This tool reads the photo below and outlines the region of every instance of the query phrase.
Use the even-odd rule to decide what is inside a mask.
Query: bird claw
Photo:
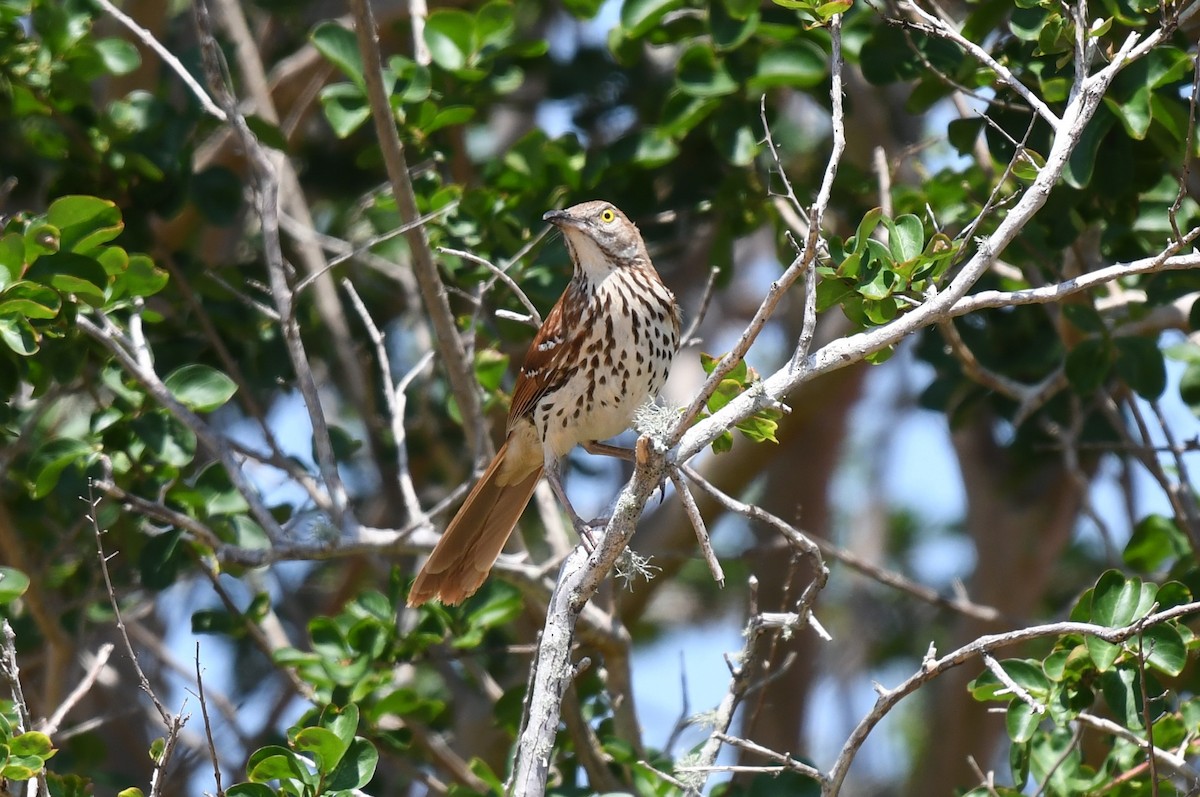
[[[577,520],[575,527],[582,543],[590,555],[598,545],[597,539],[594,534],[595,531],[603,531],[607,526],[610,518],[595,518],[590,521]]]

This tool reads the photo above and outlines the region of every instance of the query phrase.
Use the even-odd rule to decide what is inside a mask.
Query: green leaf
[[[735,17],[728,12],[724,3],[717,2],[710,4],[709,22],[713,43],[718,52],[733,51],[749,40],[756,30],[760,21],[760,16],[757,12],[742,16]]]
[[[1027,659],[1006,659],[999,662],[1000,666],[1011,679],[1037,699],[1045,698],[1049,691],[1049,683],[1039,661]],[[1008,687],[989,670],[985,671],[967,686],[973,699],[979,702],[994,701],[1009,701],[1014,697]]]
[[[124,271],[116,277],[113,292],[115,296],[147,297],[157,293],[165,287],[169,280],[169,274],[163,269],[156,267],[151,259],[144,255],[136,254],[130,256],[128,265]]]
[[[475,109],[470,106],[449,106],[437,110],[432,119],[422,125],[422,132],[427,135],[444,127],[462,124],[474,117]]]
[[[25,592],[29,585],[29,578],[22,572],[10,567],[0,566],[0,606],[9,603],[18,598]]]
[[[1016,157],[1013,165],[1012,174],[1019,179],[1030,182],[1036,179],[1045,164],[1045,158],[1040,153],[1028,148],[1023,148]]]
[[[468,13],[458,9],[439,8],[433,11],[426,20],[425,39],[434,63],[446,70],[454,71],[467,67],[474,52],[473,44],[474,18]]]
[[[124,228],[120,210],[113,201],[90,196],[75,195],[61,197],[53,202],[46,213],[47,222],[59,230],[58,250],[82,253],[87,253],[96,247],[117,237]]]
[[[1107,341],[1101,338],[1089,338],[1080,342],[1068,353],[1065,363],[1065,373],[1072,388],[1081,395],[1089,395],[1099,388],[1107,379],[1113,360],[1113,352]]]
[[[360,790],[369,783],[374,775],[378,760],[378,752],[370,742],[360,737],[355,737],[338,766],[327,780],[326,785],[329,790]]]
[[[164,464],[179,468],[187,465],[193,460],[196,449],[196,438],[193,431],[165,411],[145,413],[135,418],[131,424],[131,430],[135,436],[135,443],[129,447],[129,454],[140,460],[143,454],[148,454]],[[198,481],[198,488],[203,485]]]
[[[1074,326],[1087,333],[1101,333],[1106,330],[1106,326],[1098,311],[1091,304],[1076,304],[1072,303],[1063,305],[1061,310],[1065,318]]]
[[[0,316],[0,338],[12,351],[22,356],[30,356],[36,353],[39,349],[38,335],[29,322],[24,318],[12,316]]]
[[[1036,713],[1028,703],[1020,699],[1013,699],[1010,703],[1006,712],[1006,729],[1011,740],[1015,743],[1020,744],[1029,741],[1040,724],[1042,714]]]
[[[715,119],[712,140],[718,151],[726,161],[735,166],[746,167],[752,164],[759,148],[758,138],[752,129],[738,117],[722,114]]]
[[[15,756],[30,756],[45,760],[53,755],[54,749],[50,739],[46,734],[36,731],[28,731],[11,739],[9,743],[10,753]]]
[[[246,765],[247,777],[253,782],[267,782],[278,779],[296,779],[306,783],[311,779],[307,768],[295,752],[277,745],[268,745],[253,752]]]
[[[473,628],[486,629],[497,628],[515,621],[520,615],[524,606],[519,593],[510,588],[500,589],[489,592],[486,602],[478,608],[472,608],[468,616],[468,625]]]
[[[668,95],[660,120],[659,130],[665,134],[677,138],[684,137],[720,105],[720,99],[696,97],[674,90]]]
[[[854,245],[852,251],[859,254],[866,252],[871,233],[875,230],[883,216],[882,208],[876,207],[867,212],[860,221],[853,238]]]
[[[1099,150],[1109,131],[1115,123],[1114,115],[1101,110],[1097,112],[1085,127],[1077,145],[1069,158],[1063,173],[1064,179],[1072,187],[1082,189],[1090,183],[1097,161]]]
[[[310,727],[303,729],[297,733],[293,741],[294,746],[297,750],[312,753],[316,760],[318,770],[327,775],[335,769],[341,760],[349,745],[341,740],[334,732],[322,727]]]
[[[109,282],[109,277],[103,266],[94,258],[66,250],[41,257],[33,264],[26,274],[26,278],[32,281],[48,285],[65,295],[76,295],[102,302]]]
[[[1181,398],[1196,415],[1200,416],[1200,363],[1189,363],[1181,376],[1179,389]]]
[[[25,271],[25,247],[23,237],[16,233],[10,233],[0,237],[0,293],[20,279]]]
[[[388,62],[388,70],[395,85],[392,87],[393,96],[402,103],[416,103],[424,101],[430,97],[432,88],[432,78],[429,68],[401,56],[392,56]]]
[[[894,220],[894,222],[884,221],[889,231],[889,248],[895,260],[900,263],[916,258],[921,254],[924,248],[924,231],[922,223],[915,215],[905,214]]]
[[[747,82],[747,89],[755,95],[773,87],[786,86],[803,89],[816,87],[824,81],[827,71],[828,57],[816,44],[804,39],[782,45],[767,48],[763,53],[753,74]]]
[[[348,747],[354,737],[358,727],[360,718],[359,710],[357,705],[350,703],[330,718],[326,725],[340,740],[344,747]]]
[[[342,138],[348,137],[370,118],[371,113],[364,89],[352,83],[335,83],[324,87],[318,95],[326,118],[337,137]]]
[[[232,786],[225,790],[226,797],[278,797],[278,793],[265,784],[257,783],[241,783]]]
[[[1143,632],[1141,642],[1141,651],[1146,658],[1146,664],[1170,677],[1180,676],[1188,661],[1187,647],[1179,631],[1171,624],[1159,624],[1148,628]],[[1136,638],[1128,643],[1135,652],[1138,650]]]
[[[56,318],[61,309],[61,297],[53,289],[35,282],[27,281],[20,281],[10,285],[0,296],[0,315],[19,315],[27,318],[46,319]]]
[[[44,221],[36,221],[30,223],[26,228],[23,235],[27,256],[31,261],[42,255],[59,251],[60,245],[60,232],[56,226]]]
[[[666,165],[678,155],[680,149],[673,140],[658,129],[651,128],[643,131],[637,136],[633,162],[644,168],[651,169]]]
[[[620,18],[621,27],[627,38],[641,38],[659,24],[663,16],[668,12],[682,6],[682,0],[625,0],[621,7]]]
[[[96,41],[94,46],[107,70],[114,75],[122,75],[130,73],[138,67],[141,62],[140,55],[136,47],[129,42],[118,38],[104,38]]]
[[[1121,667],[1102,674],[1099,679],[1100,691],[1117,722],[1134,731],[1143,730],[1142,711],[1142,693],[1139,687],[1139,674],[1134,667]]]
[[[722,6],[727,14],[736,19],[744,19],[753,14],[757,13],[759,5],[758,0],[720,0]]]
[[[144,797],[144,793],[139,787],[129,787],[118,792],[116,797]]]
[[[833,279],[825,279],[818,283],[816,294],[816,308],[818,313],[825,311],[831,307],[839,305],[849,297],[857,294],[855,287],[841,280]]]
[[[1119,337],[1114,342],[1116,353],[1115,368],[1117,373],[1124,382],[1145,399],[1156,399],[1165,391],[1167,378],[1164,360],[1155,340],[1147,337]]]
[[[247,125],[258,141],[268,147],[285,153],[288,149],[288,144],[286,136],[278,125],[268,121],[259,115],[252,114],[245,117]]]
[[[499,352],[495,349],[480,349],[475,355],[475,378],[479,380],[479,384],[487,391],[499,390],[505,374],[509,372],[509,355]]]
[[[1127,578],[1117,570],[1107,570],[1097,582],[1092,595],[1091,612],[1092,623],[1114,628],[1127,626],[1144,613],[1153,601],[1146,599],[1145,587],[1153,588],[1153,585],[1144,585],[1141,579],[1135,576]]]
[[[29,471],[33,476],[34,485],[33,498],[42,498],[49,494],[57,484],[61,473],[67,466],[77,463],[82,464],[94,454],[94,448],[86,441],[74,438],[58,438],[44,443],[34,453],[31,459]]]
[[[162,590],[173,585],[181,564],[185,561],[179,546],[182,535],[181,530],[173,530],[150,537],[139,556],[139,568],[142,584],[149,589]]]
[[[949,142],[960,155],[971,155],[984,125],[984,121],[979,118],[967,118],[965,119],[955,119],[948,122],[947,127],[947,135]]]
[[[678,83],[681,90],[689,95],[697,97],[715,97],[729,94],[737,90],[737,85],[724,65],[710,48],[702,44],[694,44],[683,53],[677,64]]]
[[[364,68],[355,33],[335,22],[325,21],[316,26],[308,37],[316,49],[358,87],[365,88]]]
[[[1189,553],[1189,547],[1185,536],[1171,519],[1162,515],[1152,514],[1142,519],[1136,524],[1123,552],[1123,559],[1128,566],[1143,572],[1153,572],[1169,559],[1176,559]]]
[[[178,368],[166,377],[164,383],[173,396],[186,406],[198,412],[209,412],[225,404],[237,390],[236,384],[225,374],[210,367],[198,364],[190,364]]]

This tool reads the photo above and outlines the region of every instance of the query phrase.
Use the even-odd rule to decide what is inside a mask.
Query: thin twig
[[[1075,634],[1092,636],[1114,644],[1120,644],[1133,638],[1146,628],[1176,620],[1200,611],[1200,601],[1179,605],[1145,616],[1126,626],[1113,628],[1087,623],[1067,621],[1034,626],[996,634],[985,635],[939,658],[931,656],[922,662],[918,670],[901,684],[891,689],[877,687],[878,697],[874,706],[849,735],[829,773],[829,788],[822,791],[823,797],[836,797],[856,754],[874,727],[905,697],[915,692],[926,683],[978,656],[1001,648],[1035,639]]]
[[[475,459],[488,458],[490,445],[473,370],[457,328],[423,226],[418,226],[406,232],[413,267],[426,309],[432,320],[438,349],[448,374],[451,389],[463,418],[464,429]],[[376,25],[369,0],[351,0],[359,51],[363,57],[364,75],[370,107],[385,165],[402,221],[410,222],[420,217],[403,147],[398,134],[383,77]]]
[[[200,662],[200,643],[197,639],[195,646],[195,670],[197,686],[197,695],[201,710],[208,747],[213,768],[213,773],[218,797],[224,797],[219,760],[215,746],[210,718],[208,712]]]
[[[314,453],[332,503],[332,521],[339,527],[351,526],[355,523],[340,475],[327,421],[295,312],[295,295],[290,285],[282,251],[279,222],[279,181],[276,168],[241,113],[230,89],[232,83],[227,65],[213,33],[206,3],[202,0],[194,6],[205,71],[209,82],[249,158],[262,239],[262,250],[267,269],[272,297],[279,314],[285,345],[312,427]]]
[[[858,555],[839,547],[821,537],[810,537],[782,519],[756,505],[748,504],[733,498],[706,479],[691,466],[682,466],[684,474],[727,509],[751,519],[766,523],[779,531],[792,546],[807,552],[810,545],[816,547],[821,553],[886,586],[899,590],[928,603],[992,623],[1003,618],[1000,612],[993,607],[977,604],[961,596],[949,599],[928,587],[899,574],[868,562]]]
[[[83,678],[55,710],[50,717],[41,724],[40,730],[48,735],[54,735],[67,715],[90,690],[106,666],[114,648],[113,643],[103,643],[97,651]]]
[[[32,728],[32,721],[21,683],[15,645],[16,636],[6,617],[0,617],[0,673],[8,683],[17,713],[15,727],[16,736]],[[36,774],[37,791],[38,797],[50,797],[44,766]]]
[[[909,0],[905,5],[930,26],[930,32],[939,37],[951,41],[970,54],[986,67],[994,72],[1001,81],[1022,97],[1037,114],[1047,121],[1054,130],[1058,131],[1063,122],[1033,91],[1020,82],[1012,72],[976,43],[968,39],[948,23],[921,8],[916,2]]]
[[[445,247],[437,247],[439,253],[461,258],[485,267],[498,279],[505,284],[521,303],[528,313],[534,324],[539,328],[542,323],[542,319],[536,307],[517,283],[507,272],[484,258],[466,251]]]
[[[1006,688],[1012,694],[1030,707],[1034,713],[1040,715],[1045,713],[1047,707],[1038,701],[1025,689],[1018,684],[1003,668],[997,660],[988,653],[984,653],[981,658],[987,668]]]
[[[421,522],[425,516],[416,492],[409,467],[404,418],[406,401],[405,388],[432,360],[434,352],[427,352],[399,383],[393,383],[390,362],[383,334],[373,321],[365,304],[350,281],[345,279],[342,284],[367,331],[375,350],[377,362],[381,375],[381,385],[390,428],[394,439],[398,479],[406,511],[406,520],[411,523]]]
[[[213,100],[202,86],[176,56],[156,39],[153,34],[119,9],[109,0],[96,0],[97,4],[124,26],[144,44],[156,53],[159,57],[186,85],[199,102],[204,111],[222,122],[226,121],[226,114]]]
[[[688,487],[679,474],[678,469],[671,469],[668,474],[679,496],[686,515],[691,523],[696,534],[700,548],[713,579],[722,589],[725,582],[725,576],[718,558],[713,550],[708,532],[698,506]]]
[[[720,273],[720,269],[717,265],[710,268],[707,281],[697,310],[690,323],[681,336],[680,350],[687,348],[699,342],[696,333],[710,306],[715,290],[716,280]]]
[[[97,510],[101,500],[92,494],[92,486],[89,480],[88,514],[84,517],[92,524],[102,576],[114,614],[117,628],[138,679],[139,688],[149,696],[166,729],[162,751],[154,761],[150,792],[151,797],[156,797],[163,793],[165,774],[181,732],[189,717],[181,712],[173,714],[167,710],[154,691],[141,666],[129,636],[111,578],[108,566],[108,558],[103,549],[103,532],[99,523]]]

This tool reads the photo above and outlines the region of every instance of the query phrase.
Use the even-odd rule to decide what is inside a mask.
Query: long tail
[[[460,603],[479,589],[489,573],[531,497],[542,470],[540,466],[520,482],[500,485],[499,478],[508,448],[507,441],[497,453],[487,469],[449,525],[416,578],[407,600],[408,606],[418,606],[434,598],[451,605]]]

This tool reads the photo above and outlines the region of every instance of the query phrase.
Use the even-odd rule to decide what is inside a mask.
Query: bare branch
[[[214,780],[217,792],[217,797],[224,797],[225,792],[223,788],[219,761],[214,742],[211,723],[208,711],[200,662],[200,643],[197,639],[195,646],[195,669],[197,688],[197,695],[201,710],[208,747],[213,768]]]
[[[1171,621],[1200,611],[1200,601],[1175,606],[1141,618],[1127,626],[1112,628],[1082,622],[1062,622],[1028,627],[1013,631],[982,636],[940,658],[929,657],[917,672],[893,689],[879,688],[879,696],[874,707],[859,723],[848,738],[829,773],[829,786],[822,791],[823,797],[834,797],[840,793],[841,786],[857,752],[871,731],[896,704],[931,680],[977,656],[1008,646],[1035,639],[1073,634],[1089,635],[1116,644],[1130,640],[1146,628]]]
[[[473,372],[447,300],[446,290],[439,274],[423,228],[419,226],[405,232],[412,258],[412,263],[426,309],[432,320],[438,349],[448,373],[451,389],[463,418],[464,430],[475,458],[484,458],[490,445]],[[359,48],[364,60],[364,77],[377,135],[402,221],[408,223],[418,218],[419,214],[402,143],[399,138],[383,81],[381,61],[376,28],[369,0],[351,0]]]
[[[714,581],[723,588],[725,581],[724,572],[717,557],[712,548],[710,538],[697,504],[686,484],[679,475],[678,469],[672,468],[669,473],[670,479],[680,498],[686,514],[695,531],[700,548]]]
[[[205,112],[221,121],[226,121],[226,114],[213,100],[202,86],[176,56],[156,39],[153,34],[119,9],[109,0],[96,0],[97,4],[126,28],[137,38],[159,56],[162,61],[181,79],[196,98]]]
[[[133,647],[123,618],[107,564],[108,560],[103,547],[103,532],[99,524],[97,509],[101,499],[88,495],[89,508],[86,519],[91,523],[96,541],[97,553],[104,582],[116,621],[116,625],[138,679],[140,689],[149,696],[162,721],[166,731],[162,751],[155,760],[150,786],[150,797],[156,797],[163,793],[165,774],[181,732],[189,717],[180,712],[173,714],[166,709],[151,686],[142,668]],[[89,481],[89,493],[92,486]]]
[[[1051,125],[1057,132],[1064,122],[1031,90],[1019,81],[1008,68],[999,62],[980,46],[968,39],[952,26],[938,17],[924,10],[914,0],[909,0],[905,5],[917,16],[929,25],[929,32],[953,42],[970,54],[998,76],[1001,81],[1024,99],[1035,112]]]
[[[534,326],[540,327],[542,323],[542,318],[536,307],[512,277],[504,270],[487,260],[472,253],[456,249],[444,247],[439,247],[438,252],[444,254],[461,258],[485,267],[498,279],[505,284],[521,303],[528,313]]]
[[[698,308],[690,323],[681,336],[680,350],[687,348],[699,342],[696,333],[708,311],[714,292],[716,280],[720,272],[720,267],[712,266]]]
[[[39,729],[48,735],[54,735],[67,715],[90,690],[106,666],[115,646],[110,643],[104,643],[97,651],[83,678],[55,710],[50,717],[41,723]]]

